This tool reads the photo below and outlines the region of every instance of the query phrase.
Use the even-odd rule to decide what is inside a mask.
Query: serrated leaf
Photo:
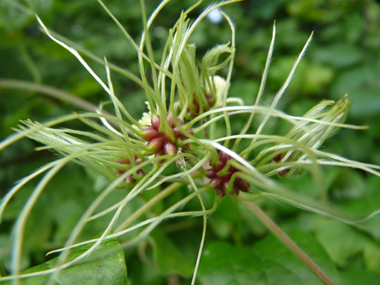
[[[118,284],[127,284],[127,271],[123,251],[119,246],[118,240],[116,238],[105,241],[98,249],[82,262],[62,270],[59,275],[56,281],[56,284],[82,284],[86,285],[101,284]],[[41,275],[36,277],[21,279],[21,284],[24,285],[45,285],[51,275]],[[36,272],[50,269],[55,266],[58,256],[50,261],[23,271],[21,274]],[[71,250],[67,259],[69,261],[74,259],[86,251],[91,245],[83,245]],[[10,282],[4,284],[11,284],[11,280]]]
[[[275,237],[271,235],[256,243],[252,248],[235,247],[224,242],[214,242],[207,246],[203,254],[199,269],[199,278],[203,284],[237,284],[241,285],[250,284],[260,285],[289,284],[293,285],[298,284],[322,284],[320,280],[292,253]],[[313,236],[304,232],[299,232],[290,235],[316,262],[333,280],[337,280],[337,272],[334,265],[322,247]]]

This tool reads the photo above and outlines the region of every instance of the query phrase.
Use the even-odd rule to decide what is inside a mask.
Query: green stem
[[[146,203],[138,210],[131,215],[128,219],[115,230],[115,233],[121,231],[126,228],[131,224],[139,217],[154,205],[176,190],[184,184],[182,183],[174,183],[170,185],[157,195]]]
[[[287,247],[308,267],[324,284],[329,285],[335,285],[334,281],[305,253],[277,224],[259,207],[255,203],[251,202],[243,201],[243,202],[259,219],[279,240]]]
[[[4,88],[19,89],[26,90],[43,93],[44,94],[63,101],[69,102],[74,105],[82,109],[87,111],[94,112],[97,106],[85,100],[79,98],[71,94],[55,88],[53,87],[43,85],[24,81],[18,80],[0,79],[0,88]]]
[[[26,48],[24,43],[23,42],[19,42],[18,45],[21,55],[27,68],[30,72],[32,76],[35,83],[39,84],[42,82],[41,75],[36,65],[33,61]]]

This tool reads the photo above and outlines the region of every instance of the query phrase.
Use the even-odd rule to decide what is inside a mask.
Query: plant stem
[[[259,207],[253,202],[243,201],[243,202],[259,219],[279,240],[287,247],[308,267],[324,284],[329,285],[335,285],[334,281],[305,253],[277,224]]]
[[[4,88],[21,89],[26,90],[43,93],[44,94],[63,101],[69,102],[76,106],[88,111],[93,112],[97,109],[97,106],[87,101],[77,97],[71,94],[55,88],[49,86],[18,80],[0,79],[0,88]]]

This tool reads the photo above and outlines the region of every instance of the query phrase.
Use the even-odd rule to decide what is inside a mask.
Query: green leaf
[[[193,263],[188,259],[185,256],[180,250],[160,229],[157,228],[150,234],[154,241],[154,255],[155,261],[157,265],[163,274],[167,275],[174,274],[178,274],[184,277],[190,277],[193,273],[195,262]]]
[[[350,111],[350,115],[354,117],[361,118],[371,116],[376,116],[378,113],[380,102],[379,89],[376,74],[379,74],[380,67],[370,63],[352,69],[348,69],[340,74],[333,85],[330,92],[333,99],[338,99],[344,94],[348,93],[350,98],[353,102]]]
[[[61,271],[57,279],[57,284],[86,284],[90,285],[97,284],[127,284],[127,271],[123,251],[119,246],[119,241],[115,238],[106,241],[93,253],[83,261]],[[58,258],[58,256],[50,261],[23,271],[22,274],[37,272],[54,268]],[[21,284],[26,285],[46,284],[50,276],[51,275],[41,275],[39,276],[25,279],[21,279]],[[91,245],[83,245],[71,250],[67,259],[69,261],[74,259],[89,249]],[[12,284],[10,282],[4,284]]]
[[[199,278],[202,282],[202,284],[217,284],[221,285],[226,284],[266,284],[258,282],[261,280],[260,274],[264,271],[262,260],[255,253],[252,249],[235,247],[225,242],[213,242],[207,246],[203,252],[203,254],[199,268]]]
[[[247,284],[261,284],[265,285],[274,284],[289,284],[293,285],[298,284],[321,284],[321,281],[292,253],[275,237],[271,235],[256,243],[252,248],[236,247],[224,242],[215,242],[208,245],[204,250],[199,269],[199,277],[203,284],[238,284],[242,285]],[[290,235],[296,243],[300,245],[333,280],[337,280],[337,272],[334,265],[322,247],[313,236],[305,232],[299,232]]]
[[[215,212],[210,216],[209,220],[209,224],[214,233],[220,238],[224,239],[229,237],[233,232],[234,228],[239,220],[239,213],[237,205],[231,197],[227,197],[221,200]]]
[[[380,246],[376,243],[372,241],[371,241],[366,244],[366,245],[364,249],[364,258],[368,269],[380,273]]]
[[[363,56],[360,49],[352,46],[345,43],[334,43],[334,44],[316,49],[314,53],[314,58],[324,63],[330,64],[335,67],[345,67],[353,65],[361,61]]]
[[[378,284],[380,279],[380,274],[372,272],[362,271],[348,271],[346,272],[341,272],[339,277],[340,283],[338,284],[343,285],[348,285],[367,284]]]
[[[350,257],[362,251],[368,239],[365,235],[360,233],[353,228],[339,221],[326,219],[328,218],[321,217],[315,228],[316,235],[321,244],[322,244],[334,262],[339,266],[345,266],[348,261],[349,257]]]

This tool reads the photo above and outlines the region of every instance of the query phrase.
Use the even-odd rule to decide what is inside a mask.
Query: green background
[[[361,125],[369,125],[370,129],[362,131],[342,130],[323,145],[323,150],[333,152],[348,158],[380,165],[380,119],[380,6],[376,1],[366,0],[275,0],[271,1],[249,0],[223,8],[236,25],[236,55],[230,96],[243,98],[247,105],[253,104],[257,93],[272,33],[273,20],[276,20],[277,32],[273,59],[263,100],[267,102],[283,84],[297,56],[312,31],[314,35],[311,44],[278,108],[292,115],[301,115],[323,99],[339,100],[346,92],[353,103],[346,123]],[[106,56],[109,61],[138,74],[137,56],[120,31],[95,0],[28,0],[22,1],[0,0],[0,140],[11,135],[20,118],[44,121],[80,109],[69,104],[31,91],[1,87],[1,80],[14,79],[56,87],[96,104],[108,100],[107,95],[73,56],[42,33],[31,11],[35,11],[49,28],[75,42],[100,57]],[[380,273],[380,221],[376,218],[369,222],[367,230],[358,229],[284,205],[273,202],[265,202],[260,205],[288,232],[301,232],[299,239],[310,239],[315,247],[321,246],[328,255],[320,257],[324,263],[333,261],[331,267],[341,284],[351,284],[355,280],[376,280]],[[97,185],[92,176],[77,166],[69,165],[60,173],[46,190],[34,209],[27,225],[28,239],[24,248],[23,269],[46,261],[44,254],[49,250],[61,246],[77,220],[97,194]],[[202,219],[191,219],[164,224],[160,232],[151,236],[149,256],[157,262],[155,266],[145,263],[134,250],[126,252],[129,279],[131,284],[165,284],[168,278],[163,275],[181,274],[178,282],[189,283],[189,271],[186,262],[177,269],[180,260],[191,260],[190,268],[194,262],[201,235]],[[206,244],[210,251],[235,247],[237,259],[230,262],[238,264],[244,261],[246,252],[240,250],[246,247],[253,251],[252,256],[272,256],[273,252],[257,249],[260,244],[271,241],[261,239],[267,231],[243,206],[237,205],[227,196],[210,220]],[[328,195],[332,201],[355,217],[362,218],[380,207],[379,179],[356,170],[326,168],[326,178],[330,185]],[[0,196],[4,195],[15,182],[45,163],[54,159],[54,154],[48,151],[34,152],[37,143],[25,139],[0,152]],[[173,0],[166,6],[153,25],[152,36],[156,59],[159,60],[170,27],[174,24],[181,11],[196,2],[188,0]],[[103,1],[137,42],[140,37],[142,28],[140,1],[124,0]],[[225,21],[215,24],[206,19],[197,29],[190,41],[196,43],[198,57],[214,46],[230,40],[230,29]],[[15,197],[4,215],[0,233],[0,262],[5,270],[9,267],[10,242],[8,237],[14,220],[33,188],[31,183]],[[145,94],[136,84],[117,74],[112,74],[115,92],[137,119],[145,109]],[[299,191],[310,191],[312,179],[303,176],[282,181]],[[207,285],[215,272],[208,270],[214,261],[206,258],[201,263],[199,282]],[[91,224],[81,238],[88,239],[103,231],[107,220],[100,220]],[[160,247],[168,243],[179,250],[170,262],[161,254]],[[88,61],[96,73],[105,78],[104,66]],[[243,277],[225,284],[246,284],[244,270],[234,274]],[[146,1],[147,12],[151,12],[160,1]],[[190,15],[195,18],[211,1],[205,2]],[[109,205],[122,198],[124,193],[119,192],[109,198]],[[292,277],[302,281],[304,277],[283,274],[291,284],[296,284]],[[267,264],[275,281],[279,271]],[[70,123],[71,128],[86,128],[78,123]],[[230,267],[221,265],[220,272],[229,272]],[[255,260],[248,258],[250,264],[257,265]],[[280,125],[274,132],[284,132]],[[268,280],[261,284],[276,284]]]

